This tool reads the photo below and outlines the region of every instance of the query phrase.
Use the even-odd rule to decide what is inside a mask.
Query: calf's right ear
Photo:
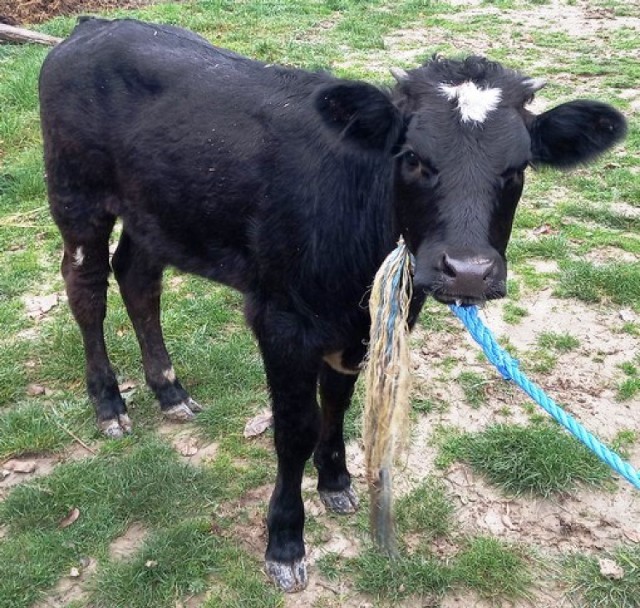
[[[627,131],[625,118],[610,105],[596,101],[584,100],[576,100],[558,106],[536,117],[530,127],[533,163],[567,169],[591,161],[623,138]]]
[[[361,82],[347,82],[343,81],[322,88],[316,95],[315,106],[325,125],[339,133],[341,137],[358,145],[364,149],[389,152],[399,139],[403,126],[402,115],[392,102],[390,96],[374,86]]]

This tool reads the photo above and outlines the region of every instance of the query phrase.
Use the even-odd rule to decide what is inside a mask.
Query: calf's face
[[[507,272],[506,250],[517,205],[523,190],[526,167],[544,165],[568,168],[589,160],[609,147],[625,134],[625,121],[617,111],[602,103],[587,101],[570,102],[535,117],[526,107],[544,82],[527,78],[480,58],[470,58],[463,62],[437,60],[409,73],[395,73],[398,83],[395,92],[395,102],[408,120],[405,136],[396,156],[395,187],[397,212],[401,230],[416,257],[415,288],[429,293],[444,303],[474,304],[505,296]]]
[[[580,100],[558,106],[538,116],[529,112],[526,106],[543,83],[526,77],[480,58],[471,57],[463,61],[434,60],[411,72],[393,72],[398,82],[391,101],[374,88],[369,100],[360,99],[358,108],[353,102],[368,85],[358,84],[339,97],[327,92],[318,109],[341,122],[342,136],[358,140],[365,149],[382,149],[390,155],[394,164],[394,205],[399,229],[416,259],[414,289],[428,293],[443,303],[475,304],[505,296],[507,271],[506,252],[516,208],[522,193],[526,167],[545,165],[569,168],[591,160],[625,136],[625,119],[612,107],[599,102]]]
[[[401,98],[402,105],[411,107],[404,140],[395,157],[395,193],[398,221],[409,247],[416,257],[415,288],[429,292],[440,301],[470,304],[504,296],[506,292],[506,251],[516,207],[524,186],[524,172],[531,160],[530,137],[520,108],[510,105],[499,106],[502,94],[498,87],[482,88],[468,81],[457,85],[440,84],[421,87],[414,98]]]

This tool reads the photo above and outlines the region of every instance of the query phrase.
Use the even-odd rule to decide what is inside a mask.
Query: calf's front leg
[[[318,371],[321,356],[312,356],[302,348],[300,341],[295,339],[298,334],[289,335],[292,341],[286,340],[286,334],[281,325],[267,325],[263,323],[254,327],[261,349],[272,400],[275,445],[277,457],[277,475],[275,487],[270,502],[267,521],[268,533],[268,542],[265,559],[266,572],[276,585],[286,592],[296,592],[305,588],[308,581],[306,567],[303,533],[305,516],[301,490],[301,486],[305,464],[312,454],[318,440],[320,427],[320,414],[316,398]]]

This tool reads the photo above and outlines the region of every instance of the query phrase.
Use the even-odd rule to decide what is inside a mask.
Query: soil
[[[0,23],[12,25],[22,25],[37,24],[57,16],[63,16],[89,14],[108,10],[134,8],[153,3],[153,0],[19,0],[0,0]]]

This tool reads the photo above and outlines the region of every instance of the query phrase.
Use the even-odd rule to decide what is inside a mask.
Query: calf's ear
[[[350,141],[365,149],[380,151],[390,151],[399,138],[403,127],[401,112],[396,108],[387,94],[374,86],[360,82],[340,82],[322,88],[318,93],[315,100],[315,106],[326,126],[332,130],[337,131],[343,139]]]
[[[624,138],[627,129],[625,120],[621,113],[608,104],[586,100],[576,100],[558,106],[536,117],[530,127],[532,146],[533,163],[567,169],[590,161]]]

